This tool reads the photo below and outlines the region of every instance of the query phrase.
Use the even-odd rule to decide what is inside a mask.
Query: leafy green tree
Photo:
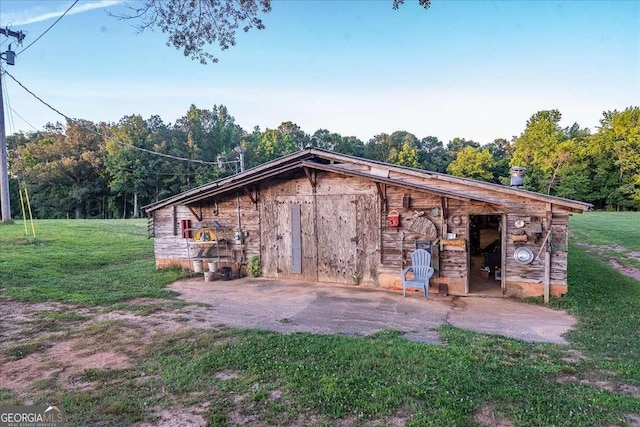
[[[347,137],[341,137],[338,143],[333,148],[336,152],[357,157],[365,157],[365,143],[356,137],[352,136]]]
[[[183,51],[184,55],[203,64],[218,62],[218,59],[206,50],[206,46],[217,43],[219,48],[223,51],[236,44],[236,33],[241,27],[245,33],[254,28],[260,30],[266,28],[260,16],[271,11],[272,0],[244,0],[240,1],[230,0],[145,0],[133,3],[129,6],[129,13],[113,15],[120,19],[139,21],[135,26],[140,33],[146,30],[154,31],[158,30],[168,35],[167,45]],[[404,4],[405,0],[392,0],[392,6],[394,10]],[[430,0],[418,0],[419,4],[427,10],[430,5]]]
[[[390,135],[383,133],[376,135],[366,144],[365,151],[365,157],[374,160],[414,167],[419,167],[418,140],[414,135],[405,131],[396,131]]]
[[[376,135],[368,141],[365,147],[365,156],[366,158],[383,162],[389,162],[395,148],[389,135],[385,133],[381,133]]]
[[[444,147],[444,143],[434,136],[429,136],[424,138],[419,142],[418,146],[419,164],[421,168],[436,172],[445,173],[449,164],[452,160],[452,159],[448,152]]]
[[[336,133],[332,133],[326,129],[318,129],[310,138],[310,142],[311,146],[323,149],[330,150],[334,150],[336,146],[340,143],[342,139],[341,135]]]
[[[21,160],[12,164],[12,173],[21,175],[25,183],[31,191],[32,203],[36,216],[46,218],[72,216],[79,219],[96,214],[98,210],[97,202],[106,194],[106,183],[101,173],[103,169],[102,161],[105,153],[102,138],[98,135],[96,126],[92,122],[81,120],[67,122],[66,127],[59,124],[46,126],[44,131],[31,134],[23,144],[17,147],[16,157]]]
[[[535,191],[550,194],[558,176],[558,170],[571,158],[573,145],[559,124],[561,117],[559,110],[546,110],[535,113],[528,121],[525,130],[514,142],[514,150],[511,162],[511,166],[523,166],[527,168],[527,177],[525,182],[528,187]]]
[[[640,209],[640,107],[629,107],[621,112],[616,110],[604,112],[600,124],[600,128],[590,141],[591,145],[589,151],[593,159],[597,159],[596,166],[598,173],[595,178],[608,189],[607,205],[617,210],[627,208]]]
[[[513,148],[510,142],[505,139],[500,138],[493,141],[493,142],[485,145],[484,148],[490,152],[493,158],[494,166],[490,169],[493,175],[492,182],[499,184],[503,184],[508,185],[510,180],[510,164]]]
[[[285,145],[281,151],[286,154],[303,149],[311,144],[311,137],[303,131],[301,129],[297,124],[287,121],[288,122],[283,122],[278,126],[277,130],[280,135],[280,139]]]
[[[458,151],[455,159],[448,167],[448,172],[453,175],[485,181],[490,181],[494,178],[492,170],[495,166],[494,158],[488,149],[482,149],[472,146],[467,146]]]
[[[452,159],[456,159],[457,153],[466,147],[470,147],[479,148],[480,144],[472,140],[467,140],[463,138],[456,137],[448,143],[446,148],[449,155]]]
[[[116,126],[105,127],[106,131],[110,133],[111,138],[106,139],[106,150],[105,165],[106,171],[109,176],[109,186],[111,190],[122,198],[123,209],[122,214],[123,218],[127,216],[127,195],[132,195],[132,217],[140,217],[139,205],[150,203],[153,199],[157,176],[155,171],[159,168],[162,161],[159,157],[137,150],[132,147],[138,147],[150,150],[154,148],[151,144],[151,132],[145,120],[140,115],[124,116]]]
[[[399,152],[398,152],[394,162],[399,165],[411,167],[416,168],[419,166],[418,155],[418,151],[416,145],[410,140],[405,140]]]
[[[185,162],[176,167],[176,171],[183,177],[182,190],[206,183],[233,172],[229,169],[221,170],[215,166],[198,162],[216,163],[218,156],[225,156],[231,153],[234,148],[240,145],[246,134],[242,128],[235,124],[235,118],[230,114],[224,105],[215,106],[210,110],[204,110],[191,105],[185,116],[177,120],[173,128],[174,134],[172,155],[183,157],[193,160],[191,163]]]

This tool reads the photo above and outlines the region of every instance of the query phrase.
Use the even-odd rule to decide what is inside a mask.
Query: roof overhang
[[[148,213],[166,206],[195,204],[201,201],[238,190],[246,190],[262,180],[278,176],[297,169],[306,170],[313,169],[348,176],[360,177],[377,183],[437,194],[442,197],[466,201],[475,201],[490,204],[497,207],[503,205],[500,200],[485,198],[469,194],[463,191],[446,189],[443,184],[449,182],[501,194],[521,197],[553,204],[574,212],[583,212],[593,207],[590,204],[514,188],[428,171],[421,170],[353,157],[315,148],[308,148],[253,168],[241,173],[215,181],[143,207]],[[382,169],[393,172],[393,177],[383,173],[377,173]]]

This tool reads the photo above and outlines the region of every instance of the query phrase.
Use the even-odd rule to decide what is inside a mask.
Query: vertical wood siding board
[[[350,283],[355,270],[356,248],[355,243],[351,239],[355,233],[355,202],[355,197],[350,195],[340,196],[318,196],[318,244],[319,256],[318,277],[319,281],[332,281],[344,283]]]
[[[317,277],[317,252],[314,219],[315,214],[314,209],[314,196],[305,196],[300,198],[301,210],[301,220],[302,238],[301,242],[302,264],[302,277],[306,280],[316,281]]]
[[[291,197],[277,197],[277,220],[278,237],[277,241],[278,247],[278,269],[279,277],[286,278],[292,278],[291,265],[292,267],[291,258],[292,249],[291,246],[291,237],[292,231],[290,227],[291,221],[291,211],[290,207],[291,201]]]
[[[265,196],[261,206],[261,232],[262,272],[265,277],[270,277],[274,278],[278,277],[277,272],[277,249],[276,245],[277,225],[274,220],[276,209],[275,200],[271,199],[267,200]]]
[[[294,204],[296,203],[290,205],[291,233],[291,258],[292,256],[291,272],[297,274],[302,273],[302,246],[301,213],[301,208],[300,204]]]

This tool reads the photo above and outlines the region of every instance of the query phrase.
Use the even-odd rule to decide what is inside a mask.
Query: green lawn
[[[94,388],[70,390],[53,381],[42,383],[35,401],[60,403],[71,416],[74,425],[128,425],[141,420],[153,420],[154,407],[172,410],[203,404],[208,425],[358,425],[463,426],[479,425],[475,417],[484,408],[517,426],[548,425],[560,426],[637,425],[640,419],[640,283],[618,273],[576,242],[603,245],[614,243],[635,249],[640,241],[640,227],[635,227],[639,214],[588,214],[572,217],[568,296],[552,301],[553,306],[569,310],[579,317],[578,328],[569,335],[571,345],[532,344],[445,327],[439,329],[444,345],[428,345],[409,341],[389,330],[366,338],[302,333],[287,335],[261,331],[228,329],[224,327],[160,333],[149,342],[133,367],[121,370],[85,370],[83,379],[92,383]],[[0,294],[30,301],[54,300],[75,303],[126,306],[125,299],[136,296],[168,297],[162,286],[177,277],[179,271],[154,272],[151,246],[142,221],[46,221],[38,223],[40,244],[27,243],[12,226],[0,226]],[[104,333],[115,340],[122,333],[111,323],[94,326],[92,334]],[[43,312],[41,318],[71,323],[79,321],[77,316]],[[9,391],[0,389],[0,404],[17,399]],[[612,223],[626,231],[619,236],[607,229]],[[80,277],[94,279],[80,287]],[[101,245],[100,255],[88,252]],[[30,351],[43,351],[35,343]]]
[[[36,224],[36,238],[26,236],[22,222],[9,225],[0,225],[0,288],[4,289],[1,294],[27,301],[57,301],[77,304],[104,305],[135,297],[148,297],[165,298],[173,294],[163,288],[169,283],[178,279],[182,273],[178,270],[157,271],[153,262],[153,241],[147,238],[146,224],[144,220],[131,221],[105,220],[38,220]]]

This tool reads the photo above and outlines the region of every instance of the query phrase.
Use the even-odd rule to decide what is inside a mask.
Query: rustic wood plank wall
[[[216,200],[205,201],[191,207],[197,214],[202,216],[202,221],[211,229],[213,220],[217,221],[225,227],[221,237],[227,238],[231,242],[229,246],[233,255],[229,262],[243,262],[252,256],[259,255],[260,243],[259,213],[256,206],[246,194],[239,194],[240,222],[241,229],[247,233],[244,244],[234,241],[234,233],[238,228],[238,199],[236,193]],[[158,210],[154,212],[155,237],[154,241],[156,258],[173,259],[188,259],[187,244],[180,234],[179,224],[182,219],[190,219],[193,228],[199,220],[186,206],[176,206],[176,219],[178,226],[178,234],[174,236],[173,207],[169,206]],[[218,215],[213,214],[217,204]],[[192,237],[196,232],[192,231]]]
[[[177,206],[175,209],[176,216],[174,217],[174,207],[170,206],[154,211],[154,230],[155,234],[154,243],[154,251],[156,259],[186,259],[188,258],[186,241],[180,236],[180,219],[187,219],[192,218],[192,215],[185,206]],[[177,230],[177,235],[174,235],[174,230]]]
[[[519,244],[511,241],[511,235],[526,230],[530,235],[526,244],[537,256],[542,246],[545,234],[553,225],[550,277],[553,284],[566,284],[567,249],[556,242],[567,237],[569,212],[553,206],[550,225],[547,219],[548,204],[515,195],[493,194],[488,190],[432,179],[427,180],[430,185],[487,199],[499,197],[501,205],[446,199],[446,219],[444,199],[434,194],[413,191],[387,184],[385,205],[375,183],[364,178],[350,177],[319,171],[311,171],[309,177],[301,171],[295,176],[262,181],[252,194],[257,205],[243,192],[209,200],[191,207],[202,214],[204,223],[216,220],[230,229],[231,237],[238,226],[238,194],[240,210],[240,225],[248,234],[243,245],[232,244],[237,262],[255,255],[260,256],[266,277],[294,277],[286,268],[290,251],[289,219],[291,203],[301,204],[302,258],[303,279],[376,283],[379,270],[399,270],[407,264],[416,240],[426,240],[424,236],[410,230],[413,211],[425,211],[425,217],[434,223],[439,239],[447,232],[455,233],[457,239],[468,240],[469,214],[500,214],[506,211],[506,263],[505,280],[521,283],[541,283],[544,279],[544,253],[528,265],[518,264],[512,256]],[[176,206],[161,208],[154,212],[155,238],[155,254],[158,259],[187,259],[187,244],[180,235],[179,224],[180,219],[190,219],[195,226],[197,219],[185,206]],[[437,245],[434,249],[434,264],[441,277],[464,278],[467,274],[467,247],[438,251]],[[397,228],[387,227],[386,215],[392,210],[397,210],[401,217],[401,226]],[[530,232],[534,220],[541,221],[542,233],[536,236]],[[525,220],[525,228],[514,227],[516,219]],[[463,221],[455,225],[451,219],[459,215]],[[399,179],[418,180],[395,173]],[[438,216],[431,214],[434,207],[438,207]],[[278,236],[287,241],[277,245]],[[216,202],[218,215],[213,215]],[[176,227],[179,235],[173,235]]]
[[[312,172],[309,177],[301,172],[298,176],[264,181],[260,188],[260,210],[262,218],[263,273],[268,277],[296,278],[347,283],[375,283],[377,279],[377,267],[379,263],[379,236],[380,224],[378,195],[375,184],[366,180],[321,172]],[[293,203],[301,204],[302,254],[303,259],[302,274],[292,274],[288,268],[290,256],[286,240],[290,239],[285,212],[273,215],[284,204],[289,206]]]
[[[410,262],[410,255],[415,249],[415,240],[428,240],[424,235],[410,231],[410,226],[414,211],[425,211],[424,217],[433,222],[437,229],[438,236],[442,236],[443,213],[440,197],[427,193],[415,192],[399,187],[387,186],[386,190],[387,202],[387,211],[381,212],[382,232],[382,264],[387,268],[391,267],[401,269]],[[388,227],[386,219],[389,212],[397,210],[400,215],[400,227]],[[432,216],[432,207],[439,207],[439,217]],[[408,205],[406,201],[407,194],[410,198]]]
[[[308,280],[317,280],[316,265],[317,256],[316,252],[317,248],[314,215],[314,201],[312,196],[291,196],[281,195],[271,199],[261,194],[260,211],[262,221],[261,228],[261,244],[262,252],[261,259],[263,276],[275,278],[294,278]],[[301,209],[302,272],[300,274],[292,273],[291,268],[291,225],[290,210],[292,204],[299,204]]]
[[[441,251],[440,258],[440,266],[441,270],[440,275],[444,277],[457,278],[463,278],[468,276],[468,266],[467,262],[469,246],[468,226],[469,214],[472,205],[470,202],[453,199],[448,199],[447,203],[448,207],[447,218],[445,222],[446,228],[448,233],[455,233],[457,240],[464,240],[466,244],[460,247],[451,247],[447,250],[447,246]],[[454,221],[453,217],[460,217],[460,223]]]

